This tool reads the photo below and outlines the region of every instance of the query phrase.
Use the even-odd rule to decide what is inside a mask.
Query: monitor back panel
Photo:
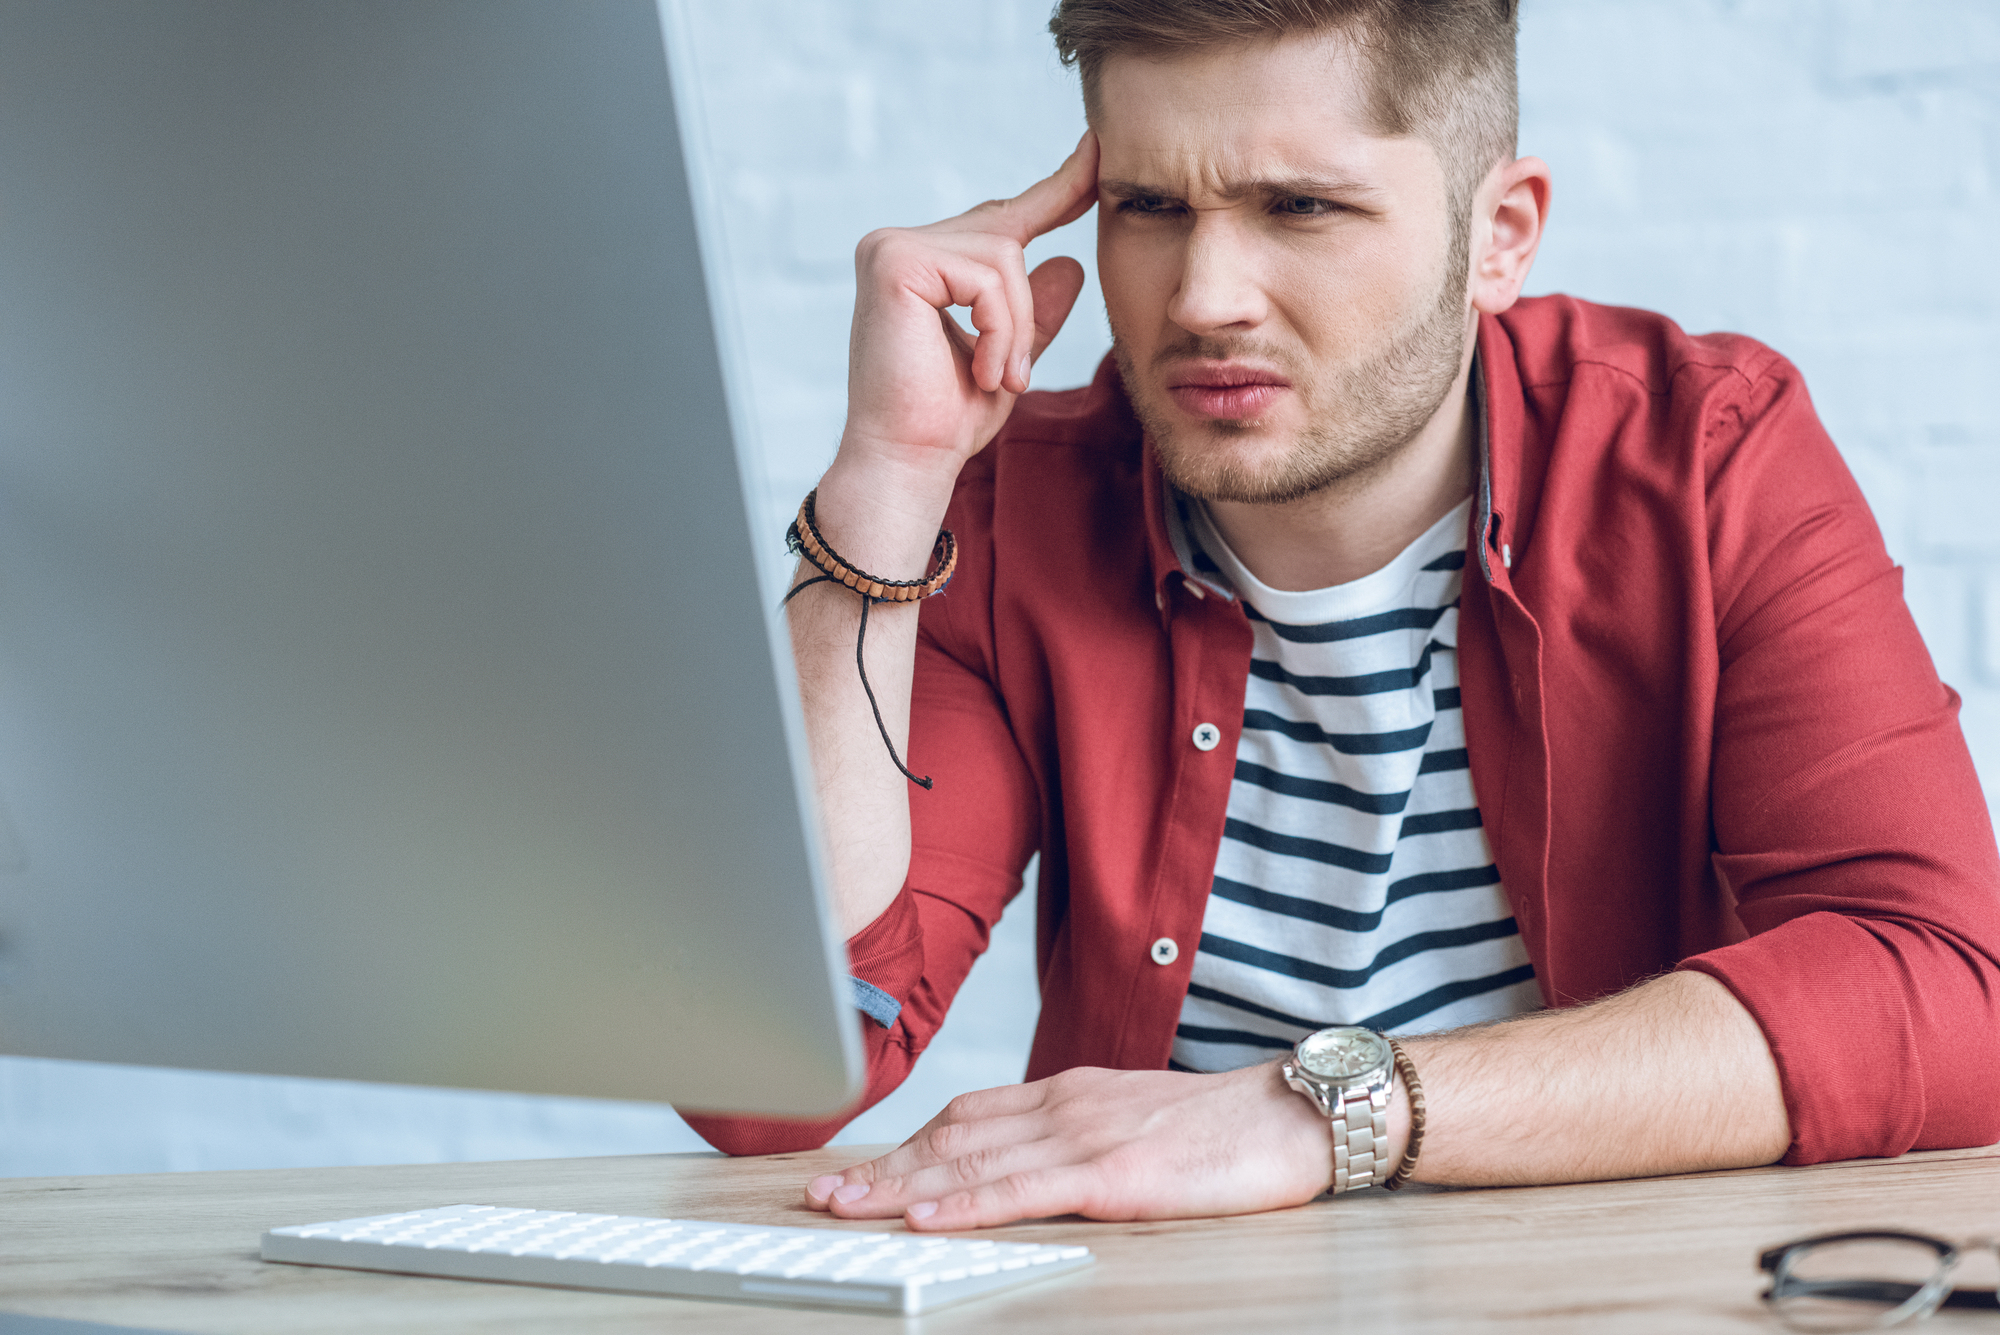
[[[687,1106],[806,1113],[836,1107],[857,1090],[858,1040],[816,875],[791,664],[760,591],[659,20],[651,0],[5,0],[0,5],[0,853],[0,1050],[16,1054],[678,1101]]]

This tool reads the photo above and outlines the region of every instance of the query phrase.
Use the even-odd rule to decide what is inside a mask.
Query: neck
[[[1211,521],[1239,559],[1263,583],[1278,590],[1305,591],[1349,582],[1380,570],[1472,492],[1475,474],[1475,415],[1470,406],[1472,351],[1470,341],[1458,375],[1436,414],[1406,446],[1365,474],[1349,477],[1300,500],[1277,504],[1207,501]]]

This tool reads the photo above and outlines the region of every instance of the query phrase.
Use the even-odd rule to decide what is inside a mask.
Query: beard
[[[1466,340],[1469,235],[1462,229],[1450,245],[1435,299],[1374,356],[1356,365],[1330,369],[1311,366],[1292,350],[1249,338],[1216,338],[1190,334],[1165,345],[1151,358],[1154,373],[1181,359],[1249,359],[1281,369],[1307,409],[1308,423],[1275,459],[1252,463],[1210,443],[1216,438],[1246,437],[1259,429],[1257,420],[1216,420],[1193,428],[1177,416],[1164,391],[1142,379],[1131,351],[1114,329],[1113,349],[1128,396],[1151,441],[1166,479],[1183,493],[1203,500],[1271,504],[1296,501],[1377,469],[1401,451],[1436,414],[1459,375]]]

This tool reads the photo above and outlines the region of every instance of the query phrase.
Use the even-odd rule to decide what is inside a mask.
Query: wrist
[[[1299,1107],[1311,1114],[1321,1131],[1322,1179],[1330,1163],[1331,1190],[1338,1193],[1378,1186],[1394,1191],[1410,1180],[1420,1163],[1424,1102],[1414,1061],[1398,1041],[1378,1032],[1351,1026],[1332,1026],[1308,1036],[1296,1046],[1293,1059],[1274,1063],[1278,1085],[1296,1094]]]
[[[932,465],[898,460],[850,448],[844,441],[841,452],[820,480],[815,508],[817,523],[828,540],[851,563],[885,579],[921,578],[929,563],[957,477],[956,465],[947,471]]]

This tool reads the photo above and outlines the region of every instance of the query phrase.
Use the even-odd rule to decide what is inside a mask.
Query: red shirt
[[[1719,978],[1759,1021],[1777,1060],[1794,1137],[1786,1162],[1801,1163],[2000,1141],[2000,854],[1956,717],[1958,697],[1937,678],[1867,506],[1818,421],[1795,367],[1738,335],[1689,336],[1660,316],[1552,296],[1480,320],[1482,442],[1458,639],[1464,719],[1476,800],[1546,1003],[1585,1003],[1679,966]],[[692,1118],[706,1138],[737,1154],[816,1146],[903,1080],[1038,850],[1041,1013],[1027,1078],[1081,1065],[1163,1069],[1194,960],[1234,767],[1252,636],[1240,605],[1188,582],[1168,532],[1164,484],[1108,361],[1088,388],[1024,396],[999,437],[963,470],[946,522],[960,538],[960,573],[922,609],[909,764],[937,787],[912,793],[914,855],[904,891],[849,947],[855,973],[903,1003],[893,1026],[866,1025],[872,1074],[864,1103],[831,1123]],[[1223,743],[1204,751],[1191,738],[1201,722],[1221,728]],[[1173,962],[1155,962],[1158,938],[1178,943]]]

